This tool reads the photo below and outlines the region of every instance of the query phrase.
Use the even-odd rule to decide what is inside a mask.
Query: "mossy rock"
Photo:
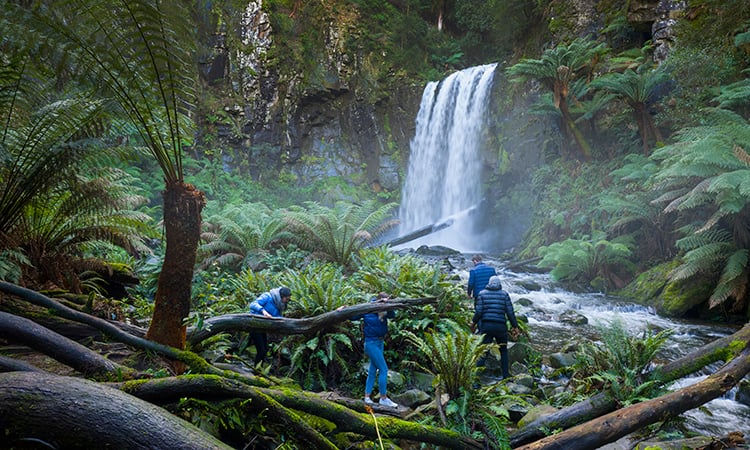
[[[697,282],[676,282],[667,284],[661,296],[661,302],[656,307],[659,313],[668,317],[683,317],[689,312],[707,301],[711,294],[713,284],[701,280]]]
[[[669,282],[669,273],[678,266],[679,262],[675,261],[672,261],[656,266],[641,274],[633,281],[616,294],[631,299],[639,303],[649,305],[653,303],[657,300]]]
[[[690,281],[679,281],[673,282],[669,281],[669,273],[679,265],[679,261],[672,261],[658,265],[643,273],[627,286],[616,293],[644,305],[654,307],[658,313],[668,317],[683,317],[702,305],[710,297],[712,284],[704,280]]]

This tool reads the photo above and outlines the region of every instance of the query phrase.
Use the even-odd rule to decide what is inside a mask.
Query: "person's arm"
[[[255,301],[251,303],[250,307],[250,311],[255,314],[260,314],[266,317],[272,317],[272,314],[267,311],[265,307],[268,301],[268,296],[263,295],[258,297]]]
[[[518,323],[515,314],[513,305],[509,295],[506,295],[506,315],[511,324],[512,328],[518,328]]]
[[[474,290],[475,282],[475,273],[472,269],[469,273],[469,278],[467,286],[467,296],[471,298]]]

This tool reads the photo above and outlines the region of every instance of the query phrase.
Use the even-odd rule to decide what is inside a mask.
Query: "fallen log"
[[[746,345],[743,351],[735,358],[705,380],[657,398],[643,402],[621,409],[585,423],[519,448],[521,450],[546,450],[575,448],[577,450],[595,450],[606,444],[611,443],[643,427],[675,417],[721,396],[732,388],[746,375],[750,372],[750,345]]]
[[[84,346],[66,338],[27,319],[0,311],[0,336],[11,341],[42,351],[56,360],[73,368],[85,376],[100,379],[109,379],[116,373],[124,377],[132,377],[137,372],[128,367],[117,364]]]
[[[161,408],[103,384],[83,379],[31,372],[0,373],[0,427],[4,444],[11,448],[26,448],[30,441],[38,444],[33,448],[42,448],[41,443],[47,444],[43,448],[101,448],[197,449],[230,449],[224,443]]]
[[[616,410],[618,406],[617,401],[607,392],[602,392],[576,404],[540,418],[513,432],[510,436],[510,444],[513,449],[546,436],[544,430],[567,429]],[[655,376],[666,383],[681,378],[717,361],[728,360],[735,356],[732,352],[730,344],[734,342],[750,343],[750,323],[733,334],[718,339],[676,360],[655,369]]]
[[[309,334],[325,329],[352,318],[368,313],[415,307],[431,304],[438,300],[434,297],[403,299],[398,298],[383,302],[371,302],[359,304],[307,318],[299,318],[301,319],[268,317],[247,313],[229,314],[206,319],[200,328],[190,327],[187,331],[187,342],[194,347],[204,340],[219,333],[231,331],[245,331],[249,332],[258,331],[269,332],[282,335]]]
[[[317,394],[291,389],[274,389],[253,387],[215,376],[197,375],[195,376],[182,376],[152,380],[142,380],[119,383],[113,385],[132,395],[147,401],[159,404],[170,403],[184,397],[215,401],[231,398],[246,398],[257,399],[260,394],[267,396],[284,407],[316,416],[328,420],[336,425],[336,432],[352,432],[373,438],[377,436],[374,420],[369,414],[359,413],[328,400],[322,398]],[[453,431],[390,417],[379,417],[377,421],[380,433],[384,437],[395,439],[403,439],[455,449],[483,449],[482,444],[468,437]],[[268,417],[272,417],[281,410],[274,408]],[[312,446],[306,446],[302,448],[319,448]]]

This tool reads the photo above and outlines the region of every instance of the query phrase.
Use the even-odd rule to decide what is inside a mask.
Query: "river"
[[[595,339],[600,329],[616,319],[622,322],[630,334],[641,335],[646,329],[656,332],[667,329],[673,330],[667,343],[657,357],[662,362],[673,360],[720,337],[733,333],[737,329],[726,326],[665,318],[656,314],[654,310],[622,299],[599,293],[578,294],[559,289],[547,274],[504,272],[500,273],[504,289],[509,292],[517,313],[526,316],[529,324],[530,340],[534,347],[546,354],[558,351],[565,344],[581,338]],[[734,401],[738,389],[734,388],[723,397],[707,403],[704,408],[695,409],[683,414],[688,429],[707,436],[721,437],[732,431],[740,431],[746,434],[750,431],[750,407]],[[587,325],[570,325],[557,320],[560,314],[571,309],[589,319]],[[674,383],[669,389],[676,389],[701,381],[707,373],[698,373]],[[524,298],[530,300],[533,306],[521,306],[518,301]],[[717,365],[708,370],[716,370]]]

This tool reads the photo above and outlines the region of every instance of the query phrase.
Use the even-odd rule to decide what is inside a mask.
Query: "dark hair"
[[[472,256],[472,261],[474,262],[478,262],[482,261],[482,256],[478,254],[476,254]]]
[[[279,294],[281,298],[284,298],[291,297],[292,294],[290,289],[287,287],[281,287],[279,291]]]
[[[388,293],[384,292],[380,292],[377,296],[378,299],[389,298],[390,298],[390,295]]]

